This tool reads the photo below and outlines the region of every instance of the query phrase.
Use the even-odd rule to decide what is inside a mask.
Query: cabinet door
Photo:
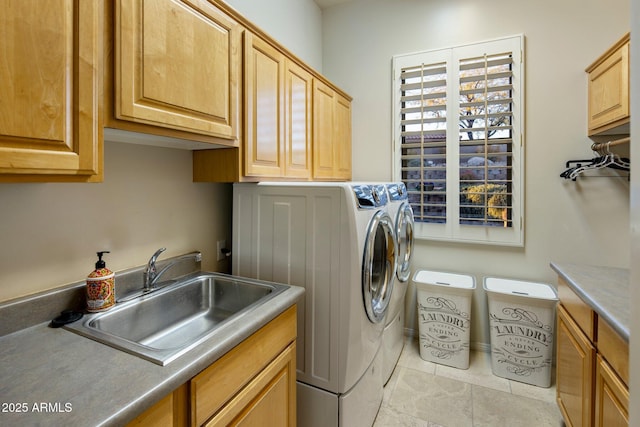
[[[351,133],[351,102],[347,99],[337,94],[335,99],[334,110],[336,127],[334,141],[336,153],[336,160],[334,176],[339,179],[350,180],[352,172],[352,165],[351,148],[352,144]]]
[[[212,365],[193,378],[190,383],[191,425],[202,425],[218,415],[235,397],[244,394],[243,390],[263,390],[267,385],[258,386],[255,379],[265,375],[279,378],[276,382],[283,384],[282,375],[287,375],[291,386],[286,395],[295,402],[295,346],[291,346],[296,337],[296,307],[292,306],[226,354]],[[293,369],[292,374],[280,373],[283,367],[268,369],[278,357],[282,357],[285,365],[291,363],[289,369]],[[255,398],[262,393],[246,392],[256,397],[241,401],[253,406]],[[289,410],[294,410],[295,405],[288,401]],[[232,407],[237,409],[241,403],[235,402]],[[292,353],[284,353],[288,347]],[[295,411],[291,419],[295,421]],[[279,396],[281,391],[274,391]],[[236,413],[236,409],[230,411]]]
[[[313,125],[313,174],[315,179],[331,179],[334,175],[334,126],[333,105],[336,94],[331,88],[317,80],[314,80],[313,107],[313,114],[314,118]]]
[[[285,115],[285,177],[309,179],[311,175],[312,131],[312,85],[313,79],[311,74],[291,61],[287,60],[285,83],[286,84]]]
[[[313,173],[315,179],[347,180],[351,178],[351,114],[350,101],[334,91],[333,89],[319,81],[314,80],[314,106]]]
[[[118,0],[115,17],[115,116],[120,119],[228,139],[237,139],[238,120],[240,45],[241,28],[235,21],[206,1],[200,0]]]
[[[589,135],[595,134],[628,121],[630,113],[629,100],[629,36],[627,35],[621,41],[589,68],[587,69],[589,78],[588,89],[588,106],[589,116],[588,131]]]
[[[568,427],[591,427],[593,416],[593,383],[595,356],[595,349],[568,314],[562,305],[558,305],[557,357],[557,370],[556,374],[557,402]]]
[[[595,427],[628,427],[628,418],[629,391],[606,361],[599,355],[596,373],[596,382]]]
[[[228,403],[224,408],[205,424],[208,427],[221,426],[261,427],[267,424],[271,427],[294,427],[296,423],[296,414],[295,385],[296,372],[295,365],[295,342],[288,347],[253,380]]]
[[[37,0],[4,0],[0,17],[0,172],[3,180],[13,180],[5,175],[49,175],[51,180],[83,180],[100,179],[102,167],[102,102],[101,98],[102,66],[102,10],[99,2],[74,0],[41,1]]]
[[[189,421],[188,395],[189,391],[188,383],[181,386],[173,392],[166,396],[160,401],[127,424],[127,427],[154,427],[158,426],[169,427],[173,426],[178,427],[182,427],[188,425]]]
[[[264,40],[246,31],[244,45],[245,83],[244,87],[245,99],[245,176],[281,177],[284,173],[284,82],[285,56]]]

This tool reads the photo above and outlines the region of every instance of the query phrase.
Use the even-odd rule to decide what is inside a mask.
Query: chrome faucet
[[[160,254],[167,249],[163,247],[156,251],[149,260],[143,273],[144,291],[147,292],[154,289],[156,283],[163,274],[172,266],[181,261],[188,259],[193,259],[197,262],[201,262],[202,257],[201,252],[193,252],[176,258],[171,261],[158,272],[156,268],[156,261]]]

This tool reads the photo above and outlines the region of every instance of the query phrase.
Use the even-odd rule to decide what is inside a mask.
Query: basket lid
[[[484,290],[495,292],[512,295],[517,295],[543,299],[557,300],[557,296],[555,291],[549,284],[522,281],[489,277],[484,277]]]
[[[452,273],[431,271],[427,270],[417,270],[413,278],[414,283],[421,283],[425,284],[447,286],[467,289],[471,289],[475,288],[475,281],[472,276]]]

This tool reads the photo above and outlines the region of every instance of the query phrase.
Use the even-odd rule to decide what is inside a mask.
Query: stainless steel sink
[[[163,288],[122,303],[105,312],[85,315],[82,320],[65,326],[67,329],[161,365],[166,365],[210,337],[233,320],[249,314],[254,310],[287,289],[288,285],[283,285],[227,275],[219,273],[204,273],[200,272],[186,276]]]

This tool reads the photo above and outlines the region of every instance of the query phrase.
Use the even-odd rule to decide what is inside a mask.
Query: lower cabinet
[[[173,392],[165,397],[149,409],[128,424],[129,427],[140,427],[145,426],[150,427],[155,426],[180,427],[188,425],[189,404],[189,392],[188,383],[185,383]]]
[[[231,400],[207,421],[201,424],[200,419],[206,419],[208,412],[196,414],[196,425],[215,426],[223,426],[236,425],[261,427],[269,419],[269,426],[295,426],[295,397],[292,392],[295,388],[295,344],[292,344],[271,363],[255,378],[249,383]],[[207,402],[216,400],[217,390],[211,390],[207,393],[196,393],[197,400]]]
[[[567,427],[628,427],[629,383],[628,343],[602,319],[577,297],[577,295],[560,279],[558,290],[560,301],[557,312],[558,316],[556,375],[557,402]]]
[[[279,427],[296,426],[296,367],[295,363],[296,345],[296,307],[292,306],[208,367],[131,422],[128,426],[230,426],[263,426],[267,419],[270,426]]]
[[[609,364],[599,354],[596,370],[596,389],[595,394],[596,398],[595,411],[595,426],[610,427],[625,427],[629,425],[628,416],[629,394],[628,388],[620,379]]]
[[[591,426],[593,407],[592,397],[593,391],[593,376],[594,360],[596,352],[594,347],[567,312],[561,304],[557,310],[558,315],[557,348],[557,373],[556,380],[557,400],[559,407],[568,426],[579,427],[586,427]]]

